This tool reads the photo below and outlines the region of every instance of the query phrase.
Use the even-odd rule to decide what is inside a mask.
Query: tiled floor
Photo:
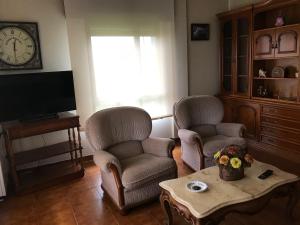
[[[104,195],[100,187],[101,181],[99,168],[92,164],[86,165],[86,175],[81,179],[70,182],[32,194],[20,197],[10,196],[4,202],[0,203],[0,225],[158,225],[163,224],[164,217],[158,201],[133,210],[126,216],[121,216],[109,200]],[[284,210],[287,199],[280,198],[272,201],[264,211],[254,216],[237,215],[233,214],[228,216],[222,225],[288,225],[284,220]],[[180,151],[178,147],[174,153],[178,166],[180,176],[190,173],[192,171],[185,167],[180,159]],[[299,203],[296,210],[296,220],[295,225],[300,225],[300,205]],[[181,225],[186,224],[180,217],[175,216],[175,225]]]

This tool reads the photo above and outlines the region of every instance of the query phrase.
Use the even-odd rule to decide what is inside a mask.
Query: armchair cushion
[[[174,174],[174,172],[177,169],[175,161],[173,159],[166,157],[158,157],[151,154],[144,153],[121,161],[122,167],[123,168],[122,181],[123,186],[125,187],[127,191],[140,187],[148,183],[153,183],[159,178],[166,175],[170,174]]]
[[[197,125],[199,126],[194,126],[189,129],[193,131],[194,131],[200,135],[202,137],[206,137],[213,136],[217,135],[216,126],[214,125]]]
[[[179,129],[178,131],[178,135],[181,140],[182,141],[183,141],[188,144],[196,144],[198,139],[201,143],[202,141],[200,135],[194,131],[189,130],[185,129]]]
[[[122,167],[119,160],[113,155],[105,151],[97,150],[99,151],[95,151],[94,156],[94,162],[99,166],[101,170],[107,173],[110,172],[108,166],[111,163],[115,165],[117,167],[119,174],[122,174]]]
[[[107,151],[116,157],[120,160],[141,154],[143,153],[143,149],[142,145],[140,141],[126,141],[128,142],[123,142],[113,146],[107,149]]]
[[[230,137],[222,135],[215,135],[217,136],[208,137],[203,139],[204,146],[203,147],[203,152],[206,157],[213,157],[214,153],[215,153],[220,150],[220,149],[232,144],[241,146],[245,146],[246,144],[246,142],[244,138],[236,137]]]
[[[245,130],[246,129],[244,125],[243,124],[235,123],[220,123],[216,125],[216,129],[218,134],[230,137],[242,137]]]
[[[156,138],[150,137],[141,142],[145,153],[149,153],[157,156],[166,157],[173,157],[170,155],[171,151],[172,150],[173,150],[175,146],[175,142],[173,140],[166,138]]]

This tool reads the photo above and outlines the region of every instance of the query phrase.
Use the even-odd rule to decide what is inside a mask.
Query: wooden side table
[[[66,180],[84,176],[84,169],[82,165],[82,148],[81,144],[79,116],[68,113],[61,113],[58,118],[43,120],[32,122],[22,122],[16,121],[2,124],[4,134],[6,150],[10,164],[10,171],[14,183],[15,191],[18,193],[31,191],[52,185]],[[64,130],[68,133],[68,140],[64,142],[39,148],[16,153],[13,148],[12,142],[17,139],[38,135],[39,135]],[[70,154],[70,161],[66,161],[24,170],[17,171],[17,165],[22,165],[66,153]]]
[[[300,179],[298,176],[284,172],[273,166],[256,161],[251,168],[246,169],[246,177],[241,180],[228,182],[224,181],[219,178],[217,167],[211,167],[181,178],[162,182],[160,184],[162,190],[160,198],[161,204],[166,216],[168,225],[172,225],[173,223],[171,208],[175,209],[179,215],[183,216],[188,223],[195,225],[217,225],[224,219],[226,215],[232,212],[250,214],[254,214],[262,210],[272,198],[279,196],[289,196],[289,199],[286,210],[287,220],[291,220],[293,211],[297,203],[298,198],[297,185]],[[208,184],[209,188],[206,192],[200,193],[192,193],[187,190],[186,185],[190,180],[200,180]],[[272,176],[265,180],[258,179],[257,176],[267,169],[271,169],[275,172]]]

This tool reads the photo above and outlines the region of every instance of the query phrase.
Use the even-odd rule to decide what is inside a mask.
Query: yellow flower
[[[220,157],[221,153],[221,151],[219,151],[214,154],[214,159],[216,159]]]
[[[231,166],[236,169],[240,168],[242,163],[240,159],[235,157],[236,158],[231,158],[230,161]]]
[[[221,156],[221,158],[219,159],[219,163],[223,165],[227,166],[229,161],[229,157],[226,155],[225,155]]]

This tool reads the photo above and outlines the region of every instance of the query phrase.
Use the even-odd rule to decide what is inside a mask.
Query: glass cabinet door
[[[222,45],[223,49],[222,55],[223,61],[222,78],[222,82],[223,92],[229,93],[232,92],[232,31],[233,25],[232,21],[228,21],[223,24],[223,41]]]
[[[238,18],[237,21],[237,27],[236,31],[237,39],[237,49],[236,54],[237,52],[236,65],[236,90],[237,94],[246,95],[248,94],[249,72],[249,65],[250,59],[249,61],[250,38],[249,25],[250,27],[249,21],[250,23],[249,18],[246,17],[242,18]]]

